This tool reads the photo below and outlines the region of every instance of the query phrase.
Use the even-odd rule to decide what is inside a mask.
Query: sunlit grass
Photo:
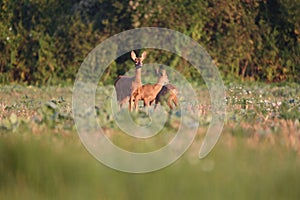
[[[53,139],[52,133],[46,133],[43,137],[25,136],[27,132],[14,134],[2,137],[0,143],[1,166],[0,197],[7,199],[47,199],[84,199],[88,198],[95,199],[180,199],[184,198],[191,199],[207,198],[212,199],[295,199],[300,195],[298,188],[300,184],[300,162],[299,157],[295,151],[291,151],[286,145],[278,143],[275,147],[265,139],[253,147],[249,138],[237,138],[228,133],[224,133],[219,142],[209,156],[202,160],[198,160],[197,155],[201,141],[199,137],[182,158],[167,168],[151,173],[135,175],[115,171],[99,163],[81,146],[78,138],[71,136],[69,141],[64,141],[68,138],[61,138]]]
[[[0,199],[177,199],[298,199],[300,194],[300,143],[299,106],[299,97],[300,91],[298,86],[291,87],[251,86],[227,86],[227,114],[224,128],[220,139],[210,154],[203,160],[198,159],[199,150],[209,124],[210,116],[210,108],[208,94],[204,87],[199,89],[200,109],[201,109],[200,128],[193,144],[184,155],[172,165],[155,172],[144,174],[129,174],[116,171],[105,166],[96,160],[81,144],[71,117],[71,88],[33,88],[7,86],[1,88],[0,139]],[[143,152],[156,149],[164,145],[174,136],[170,133],[166,135],[162,133],[145,141],[137,141],[125,135],[113,122],[113,117],[108,117],[107,106],[98,106],[98,116],[108,137],[120,147]],[[177,127],[175,115],[173,121],[164,129],[171,130]],[[106,105],[101,103],[101,96],[97,96],[98,105]],[[107,112],[102,112],[103,107]]]

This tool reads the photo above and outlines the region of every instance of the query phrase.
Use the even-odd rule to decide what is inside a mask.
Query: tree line
[[[205,1],[193,0],[91,0],[0,0],[0,83],[6,83],[15,82],[29,84],[54,84],[73,81],[81,63],[91,50],[103,41],[113,35],[129,29],[144,27],[163,27],[172,29],[188,35],[205,48],[212,57],[223,77],[229,80],[262,81],[274,82],[281,81],[299,81],[300,67],[300,0],[209,0]],[[109,75],[103,77],[102,81],[110,83],[116,78],[117,74],[123,74],[128,68],[128,57],[117,59],[107,71]],[[177,68],[183,72],[188,79],[196,75],[192,68],[183,68],[186,64],[184,60],[165,54],[163,59],[170,63],[165,63]],[[154,60],[156,55],[149,55],[149,61]]]

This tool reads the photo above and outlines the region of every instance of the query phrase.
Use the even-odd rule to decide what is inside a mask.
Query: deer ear
[[[136,55],[134,51],[131,51],[131,57],[134,62],[136,58]]]
[[[141,56],[142,61],[144,59],[145,59],[147,54],[146,51],[144,51]]]
[[[159,68],[155,68],[155,73],[158,77],[160,75]]]

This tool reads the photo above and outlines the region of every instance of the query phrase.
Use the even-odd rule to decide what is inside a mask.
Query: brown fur
[[[146,52],[143,52],[141,57],[137,57],[133,50],[131,53],[131,57],[132,59],[135,63],[136,70],[135,71],[135,76],[132,77],[128,76],[119,76],[115,82],[114,84],[116,91],[117,96],[117,100],[120,106],[121,107],[127,103],[128,103],[131,95],[134,90],[139,87],[142,86],[141,77],[141,69],[143,64],[143,60],[144,60],[146,56]]]
[[[147,109],[149,107],[151,102],[154,101],[157,95],[160,91],[162,89],[163,85],[169,81],[165,71],[163,69],[162,74],[159,78],[156,84],[146,84],[142,86],[137,88],[132,94],[129,101],[129,108],[131,112],[132,110],[132,105],[134,102],[134,106],[137,111],[137,107],[139,100],[143,100],[144,101],[144,105]]]
[[[173,104],[173,102],[176,108],[179,105],[177,96],[178,92],[178,90],[175,86],[171,84],[166,84],[168,85],[163,86],[159,93],[157,95],[155,99],[155,108],[156,108],[158,103],[159,103],[163,104],[166,100],[168,106],[171,110],[174,109]]]

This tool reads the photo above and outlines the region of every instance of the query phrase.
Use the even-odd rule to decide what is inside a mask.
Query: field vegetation
[[[87,152],[81,143],[72,120],[71,105],[72,87],[39,87],[12,85],[1,87],[0,144],[1,163],[0,168],[0,196],[5,199],[33,199],[64,198],[80,199],[84,198],[99,199],[163,199],[170,198],[179,199],[183,198],[196,199],[202,198],[221,199],[264,199],[268,198],[277,199],[297,199],[300,194],[298,189],[300,177],[299,169],[300,165],[300,128],[299,121],[300,88],[296,83],[286,86],[263,84],[252,85],[238,84],[231,84],[227,86],[227,113],[224,127],[221,137],[212,152],[202,160],[198,160],[198,152],[208,127],[211,118],[209,94],[205,86],[198,87],[201,115],[199,119],[200,125],[195,140],[184,156],[167,168],[151,173],[136,175],[119,172],[109,168],[100,163]],[[96,106],[97,118],[101,124],[103,129],[110,140],[120,147],[131,151],[146,152],[154,150],[162,146],[176,134],[177,123],[178,119],[174,110],[170,123],[165,125],[167,130],[172,130],[150,139],[146,142],[133,139],[122,132],[115,123],[109,111],[109,106],[102,103],[106,97],[101,88],[101,93],[97,92],[96,99]],[[106,92],[108,96],[112,89],[108,87]]]
[[[209,0],[205,1],[191,0],[136,0],[115,1],[105,0],[0,0],[0,199],[129,199],[296,199],[300,198],[300,87],[299,83],[300,65],[300,0]],[[207,50],[219,70],[226,88],[226,112],[223,130],[220,138],[210,154],[203,159],[198,159],[199,150],[212,119],[210,94],[200,73],[185,60],[177,55],[157,49],[137,49],[137,54],[145,50],[148,54],[143,64],[156,63],[171,67],[175,73],[168,72],[169,78],[179,89],[179,103],[185,103],[189,96],[182,96],[180,77],[183,76],[194,89],[199,103],[187,112],[199,112],[199,128],[192,144],[180,159],[168,167],[151,173],[137,174],[124,173],[110,168],[97,161],[85,148],[80,139],[73,118],[72,104],[73,84],[80,65],[91,50],[106,39],[123,31],[141,27],[163,27],[178,31],[191,37]],[[120,74],[133,73],[134,65],[128,52],[112,62],[98,82],[95,98],[95,107],[91,111],[96,117],[105,135],[115,144],[121,148],[135,152],[147,152],[155,150],[167,144],[175,135],[180,125],[181,110],[178,108],[168,113],[168,118],[161,132],[157,135],[147,139],[136,139],[125,134],[117,124],[111,101],[115,97],[113,83]],[[145,124],[149,123],[149,117],[143,112],[131,113],[137,123]],[[143,83],[151,82],[153,77],[143,77]]]

